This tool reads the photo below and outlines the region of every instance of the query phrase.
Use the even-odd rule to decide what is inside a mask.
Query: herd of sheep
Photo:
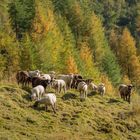
[[[49,74],[44,74],[39,71],[40,70],[36,70],[34,71],[18,71],[16,75],[17,82],[22,84],[22,86],[29,86],[30,82],[32,84],[31,95],[30,94],[31,100],[35,100],[34,107],[36,107],[40,104],[44,104],[45,106],[45,110],[47,110],[47,106],[50,104],[55,114],[56,110],[56,95],[53,93],[49,93],[45,94],[47,89],[47,88],[51,88],[55,90],[55,93],[59,93],[63,92],[65,94],[67,90],[71,89],[75,89],[80,92],[80,98],[81,100],[86,99],[88,91],[89,90],[99,93],[102,97],[104,95],[106,90],[105,85],[106,84],[100,83],[98,86],[94,84],[92,79],[83,79],[83,77],[81,75],[77,74],[63,74],[55,75],[57,74],[53,71],[49,72]],[[119,90],[121,98],[129,102],[130,104],[130,98],[132,91],[132,89],[134,86],[130,84],[128,85],[122,84],[119,86]]]

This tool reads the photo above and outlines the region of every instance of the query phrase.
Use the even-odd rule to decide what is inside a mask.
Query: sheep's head
[[[130,85],[127,85],[129,91],[131,91],[134,86],[132,84],[128,84]]]
[[[31,96],[31,100],[34,101],[37,99],[36,94],[32,94]]]

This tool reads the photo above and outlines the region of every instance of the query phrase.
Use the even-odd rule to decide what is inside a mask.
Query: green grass
[[[57,114],[54,114],[51,108],[49,108],[48,112],[44,112],[44,106],[42,105],[37,109],[33,109],[32,106],[34,102],[31,102],[29,98],[29,94],[27,91],[23,90],[16,85],[12,85],[1,85],[0,88],[0,140],[41,140],[55,140],[103,140],[140,140],[140,120],[139,111],[135,111],[134,106],[135,105],[139,108],[139,104],[135,104],[133,103],[129,104],[123,101],[119,97],[114,97],[106,96],[102,98],[100,95],[94,94],[89,96],[86,101],[80,101],[79,97],[79,93],[73,90],[67,92],[64,96],[64,94],[57,95]]]

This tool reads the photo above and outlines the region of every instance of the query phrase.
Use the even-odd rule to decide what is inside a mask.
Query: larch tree
[[[123,31],[122,35],[119,40],[119,44],[118,48],[119,52],[119,60],[122,70],[123,74],[124,74],[128,75],[129,79],[131,75],[130,74],[130,65],[128,65],[128,61],[129,62],[131,57],[134,55],[136,55],[136,51],[135,42],[134,38],[132,37],[128,29],[126,27]]]

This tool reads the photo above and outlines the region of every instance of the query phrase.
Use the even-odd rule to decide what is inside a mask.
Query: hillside
[[[43,106],[40,106],[37,110],[32,108],[33,102],[30,101],[28,92],[20,88],[16,85],[12,84],[12,85],[7,84],[0,86],[0,133],[0,140],[14,140],[18,139],[23,140],[40,140],[38,139],[45,140],[47,139],[52,140],[82,140],[80,139],[87,140],[134,140],[140,140],[140,113],[138,109],[139,105],[137,101],[136,94],[133,95],[133,102],[130,104],[121,100],[119,97],[107,96],[103,97],[103,98],[99,95],[93,93],[89,94],[88,99],[82,103],[79,99],[79,94],[75,91],[69,91],[64,95],[57,95],[57,114],[54,114],[50,107],[48,112],[45,112]]]

